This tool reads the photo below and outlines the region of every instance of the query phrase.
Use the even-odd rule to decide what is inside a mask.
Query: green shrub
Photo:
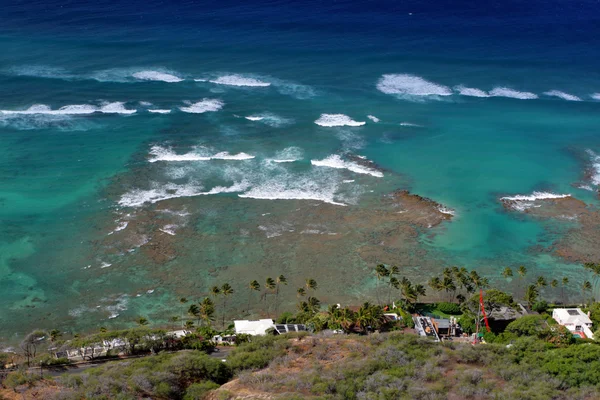
[[[453,315],[458,315],[462,313],[459,305],[454,303],[446,302],[439,302],[441,303],[437,303],[437,307],[436,308],[440,311],[446,314]]]
[[[532,310],[541,314],[545,313],[548,309],[548,304],[546,301],[542,300],[540,300],[533,305]]]
[[[30,385],[39,380],[42,379],[38,374],[29,374],[24,371],[15,371],[9,373],[6,377],[3,382],[4,385],[9,388],[14,389],[19,386],[26,384]]]
[[[201,382],[190,385],[187,389],[183,398],[183,400],[200,400],[204,399],[209,392],[220,387],[219,385],[211,381],[201,381]]]

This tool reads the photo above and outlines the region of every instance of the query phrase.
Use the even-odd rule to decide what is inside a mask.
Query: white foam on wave
[[[32,106],[25,110],[0,110],[0,113],[8,115],[33,115],[37,114],[52,115],[74,115],[91,114],[99,110],[97,107],[89,105],[71,105],[65,106],[55,110],[52,110],[49,106],[41,104],[32,105]]]
[[[284,179],[269,179],[253,187],[246,192],[237,195],[242,198],[247,198],[267,200],[313,200],[341,206],[346,206],[346,204],[335,201],[335,193],[337,189],[337,185],[323,185],[316,181],[308,178],[297,178],[292,180]]]
[[[208,99],[206,98],[198,102],[193,103],[186,107],[179,107],[181,111],[188,113],[197,113],[214,112],[218,111],[223,108],[224,104],[221,100],[213,99]]]
[[[568,101],[583,101],[580,97],[573,95],[557,90],[552,90],[550,91],[542,93],[547,96],[557,97]]]
[[[405,96],[448,96],[452,95],[452,90],[446,86],[429,81],[417,76],[409,74],[386,74],[380,78],[376,86],[378,90],[386,94],[391,94]]]
[[[194,151],[183,154],[177,154],[171,149],[156,145],[151,148],[149,153],[153,156],[148,161],[153,163],[158,161],[175,162],[198,161],[221,160],[247,160],[255,158],[255,156],[242,152],[235,154],[231,154],[225,151],[217,153],[213,155],[206,155],[206,149],[198,148]]]
[[[292,120],[285,118],[269,112],[265,112],[245,117],[245,119],[255,122],[259,122],[266,125],[273,127],[279,127],[290,124]]]
[[[471,88],[461,85],[454,87],[454,90],[458,92],[461,95],[465,96],[478,97],[483,98],[490,97],[490,94],[480,89],[476,88]]]
[[[254,78],[250,77],[245,77],[241,75],[235,74],[227,75],[221,76],[213,80],[208,81],[215,84],[223,85],[243,87],[267,87],[271,85],[271,83]]]
[[[420,125],[408,122],[402,122],[401,121],[400,126],[415,127],[423,127]]]
[[[547,192],[534,192],[530,195],[521,195],[501,197],[500,201],[509,202],[512,209],[519,211],[524,211],[530,208],[538,208],[542,206],[534,203],[537,200],[545,200],[567,198],[572,196],[569,194],[558,194]]]
[[[276,153],[274,159],[270,160],[276,163],[287,163],[297,161],[303,159],[303,151],[301,148],[292,146],[293,147],[288,147]]]
[[[496,87],[488,93],[494,97],[503,97],[519,99],[525,100],[530,99],[538,99],[539,96],[537,94],[530,92],[521,92],[510,88],[504,87]]]
[[[436,209],[443,214],[454,216],[456,215],[456,211],[447,207],[443,206],[440,206]]]
[[[365,122],[361,122],[352,120],[349,116],[342,114],[322,114],[315,122],[315,124],[325,127],[334,127],[347,126],[356,127],[360,126],[365,125]]]
[[[193,182],[186,185],[178,185],[173,183],[169,183],[161,185],[157,183],[152,189],[146,190],[135,189],[123,195],[117,204],[122,206],[133,207],[138,207],[148,203],[152,204],[161,201],[175,198],[186,197],[192,197],[206,195],[213,195],[223,193],[229,193],[242,192],[248,188],[248,184],[245,180],[227,187],[221,186],[214,187],[208,191],[203,191],[202,186]]]
[[[148,161],[152,163],[159,161],[177,162],[188,161],[207,161],[211,159],[211,157],[200,154],[196,152],[191,152],[183,154],[177,154],[170,148],[165,148],[160,146],[154,145],[151,149],[149,153],[153,156]]]
[[[600,93],[595,93],[591,95],[591,98],[596,100],[600,100]]]
[[[597,154],[591,150],[588,149],[587,152],[590,155],[592,164],[592,172],[590,178],[592,184],[596,185],[600,185],[600,155]]]
[[[143,70],[145,71],[136,72],[132,74],[133,77],[140,80],[155,81],[159,81],[171,83],[175,83],[183,81],[184,79],[172,74],[164,72],[151,70]]]
[[[106,103],[97,110],[102,113],[111,114],[121,114],[128,115],[133,114],[137,112],[137,110],[126,109],[124,103],[125,102],[109,102],[111,103]]]
[[[519,195],[502,197],[501,200],[516,201],[531,201],[540,200],[555,199],[566,198],[572,196],[569,194],[556,194],[548,192],[534,192],[530,195]]]
[[[372,121],[376,123],[380,122],[380,119],[375,116],[371,115],[368,115],[367,118],[368,118]]]
[[[331,155],[326,158],[322,160],[311,160],[311,164],[315,166],[324,167],[334,168],[339,169],[346,169],[353,172],[361,174],[367,174],[376,177],[382,177],[384,176],[382,172],[372,169],[350,161],[346,161],[342,159],[339,155]]]
[[[224,160],[247,160],[255,158],[255,156],[247,154],[248,153],[241,152],[237,154],[229,154],[231,153],[224,151],[226,152],[221,152],[214,155],[210,157],[211,159]]]
[[[118,232],[125,229],[128,225],[128,221],[124,221],[120,223],[119,224],[114,230],[109,233],[108,234],[108,235],[112,235],[113,233]]]
[[[150,113],[167,114],[168,114],[172,111],[169,109],[150,109],[148,110]]]

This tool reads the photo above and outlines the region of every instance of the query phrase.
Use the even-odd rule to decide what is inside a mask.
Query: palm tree
[[[598,280],[600,276],[600,262],[599,264],[591,263],[584,263],[584,268],[589,270],[592,274],[593,283],[593,287],[596,287],[598,284]]]
[[[338,321],[341,327],[344,331],[349,331],[354,321],[354,314],[350,309],[346,308],[345,308],[341,310],[340,311],[338,317]]]
[[[533,285],[529,285],[525,293],[525,299],[528,303],[530,309],[531,309],[537,300],[539,293],[537,286]]]
[[[279,287],[281,284],[286,285],[287,285],[287,280],[285,276],[283,275],[279,275],[276,280],[276,291],[275,310],[275,318],[277,318],[279,305],[278,300],[279,291]]]
[[[145,318],[146,317],[140,316],[136,321],[139,327],[148,325],[149,321]]]
[[[399,269],[397,266],[393,266],[389,268],[388,279],[389,277],[388,284],[388,304],[392,303],[391,302],[391,294],[392,288],[398,288],[398,281],[396,277],[393,275],[397,275],[399,273]]]
[[[586,299],[585,293],[588,291],[592,292],[592,286],[591,282],[586,280],[586,281],[583,282],[582,287],[582,292],[584,304],[585,306],[585,297]]]
[[[49,333],[49,338],[52,343],[56,342],[61,335],[62,337],[62,332],[56,329],[52,329]]]
[[[187,298],[183,297],[182,296],[179,300],[180,304],[184,305],[185,304],[188,302]],[[182,308],[181,318],[182,322],[182,326],[183,328],[183,323],[184,311]]]
[[[234,293],[233,289],[228,283],[224,283],[221,288],[221,294],[223,295],[223,299],[222,320],[222,325],[223,329],[225,328],[224,321],[225,321],[226,307],[226,298],[230,295]]]
[[[200,307],[197,311],[197,316],[199,317],[199,321],[202,320],[207,326],[211,326],[211,321],[214,320],[215,308],[215,303],[209,297],[205,297],[200,303]]]
[[[565,305],[567,300],[565,296],[565,287],[568,285],[569,281],[568,277],[563,277],[561,281],[562,282],[561,291],[561,299]]]
[[[258,281],[256,280],[252,280],[249,284],[248,288],[249,288],[250,292],[249,290],[248,302],[247,311],[249,313],[250,304],[253,291],[255,291],[259,292],[260,290],[260,285]]]
[[[333,304],[328,306],[327,315],[327,326],[331,329],[336,329],[341,328],[341,326],[339,322],[339,317],[341,313],[341,310],[337,304]]]
[[[383,264],[380,264],[375,267],[375,272],[377,280],[376,292],[377,296],[378,303],[381,304],[379,289],[379,281],[385,277],[389,276],[389,271],[387,269]]]
[[[557,279],[553,279],[550,283],[550,287],[554,289],[556,289],[559,283]]]
[[[109,330],[105,327],[100,327],[99,331],[102,333],[104,333],[108,331]]]
[[[536,286],[539,288],[546,287],[547,285],[546,279],[542,276],[539,276],[536,281]]]
[[[306,290],[303,288],[298,288],[296,292],[297,294],[297,298],[303,297],[306,296]]]
[[[453,281],[451,277],[445,276],[440,283],[440,286],[441,290],[445,290],[447,294],[448,293],[456,290],[456,286]]]
[[[307,303],[308,305],[310,310],[314,313],[318,312],[320,308],[320,300],[312,296],[310,296],[309,298],[308,296]]]
[[[517,274],[518,272],[520,282],[519,285],[520,291],[522,288],[524,279],[527,273],[527,269],[525,266],[521,265],[517,270]]]
[[[318,287],[317,283],[315,279],[309,278],[310,279],[306,279],[305,284],[306,289],[316,291]]]
[[[185,323],[185,329],[190,330],[193,328],[194,324],[194,322],[190,320],[187,320]]]
[[[429,280],[428,284],[432,289],[438,292],[442,290],[443,290],[441,286],[441,281],[439,277],[433,277]]]
[[[508,279],[513,277],[513,272],[511,268],[509,267],[507,267],[503,270],[502,275],[503,277],[508,280]]]
[[[193,317],[194,318],[198,318],[199,321],[200,319],[200,311],[199,307],[195,304],[191,304],[189,307],[187,312],[189,316]]]
[[[267,297],[268,293],[267,291],[269,290],[272,292],[276,287],[276,283],[274,279],[270,277],[267,277],[265,283],[265,290],[264,297],[266,306],[268,307]],[[267,312],[269,315],[268,311]]]
[[[421,284],[418,284],[414,286],[415,300],[415,302],[418,302],[418,297],[421,296],[426,296],[426,291],[425,286]]]

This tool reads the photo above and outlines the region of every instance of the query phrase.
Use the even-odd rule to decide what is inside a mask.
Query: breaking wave
[[[198,102],[189,104],[187,107],[179,107],[181,111],[188,113],[197,113],[214,112],[218,111],[223,108],[224,104],[221,100],[213,99],[204,99]]]
[[[268,112],[264,113],[261,113],[245,117],[245,119],[255,122],[259,122],[266,125],[273,127],[279,127],[283,126],[288,125],[294,121]]]
[[[490,97],[490,94],[480,89],[476,88],[471,88],[460,85],[454,88],[454,90],[458,92],[461,95],[465,96],[478,97],[483,98]]]
[[[104,103],[102,106],[98,107],[91,105],[69,105],[53,110],[50,106],[42,104],[34,105],[25,110],[0,110],[0,114],[11,115],[34,115],[38,114],[49,115],[81,115],[92,114],[96,112],[112,114],[112,113],[121,114],[132,114],[138,112],[135,110],[125,109],[124,102],[114,102],[110,103]]]
[[[386,74],[380,78],[376,86],[378,90],[386,94],[390,94],[404,96],[448,96],[452,95],[452,90],[446,86],[429,81],[426,80],[418,76],[407,74]]]
[[[592,170],[590,176],[591,183],[595,185],[599,185],[600,187],[600,155],[597,154],[591,150],[587,150],[587,152],[590,156],[591,157],[592,167],[591,165]]]
[[[368,115],[367,118],[368,118],[372,121],[376,123],[380,122],[380,119],[375,116],[371,115]]]
[[[164,114],[168,114],[172,111],[169,109],[148,109],[148,112],[153,113]]]
[[[356,127],[360,126],[365,125],[365,122],[361,122],[355,121],[346,115],[342,114],[322,114],[315,122],[315,124],[325,127],[332,127],[349,126]]]
[[[557,194],[546,192],[534,192],[530,195],[519,195],[502,197],[500,200],[509,208],[513,209],[517,211],[524,211],[530,208],[537,208],[542,206],[539,204],[535,204],[535,201],[540,200],[545,200],[567,198],[572,196],[569,194]]]
[[[206,149],[202,148],[198,148],[194,151],[183,154],[177,154],[170,148],[166,148],[154,145],[149,152],[152,157],[148,161],[152,163],[159,161],[175,162],[196,161],[223,160],[248,160],[256,157],[243,152],[236,154],[231,154],[227,152],[220,152],[213,155],[208,155]]]
[[[171,83],[182,82],[184,79],[172,74],[164,72],[151,70],[143,70],[145,71],[136,72],[132,74],[133,77],[140,80],[155,81],[159,81]]]
[[[207,191],[203,191],[203,187],[195,183],[191,183],[186,185],[178,185],[173,183],[161,184],[156,183],[152,189],[146,190],[136,189],[124,194],[118,202],[119,205],[129,207],[138,207],[148,203],[154,203],[165,200],[182,197],[192,197],[204,195],[213,195],[221,193],[231,193],[245,191],[248,187],[248,182],[238,182],[229,187],[217,186]]]
[[[297,161],[303,159],[303,150],[298,147],[288,147],[276,153],[274,159],[271,160],[276,163],[285,163]]]
[[[322,160],[311,160],[311,164],[315,166],[324,167],[334,168],[339,169],[346,169],[353,172],[361,174],[367,174],[376,177],[382,177],[384,176],[382,172],[366,167],[354,162],[348,161],[343,160],[339,155],[332,155]]]
[[[529,92],[521,92],[510,88],[504,87],[496,87],[488,93],[494,97],[503,97],[519,99],[536,99],[539,97],[537,94]]]
[[[544,95],[549,96],[558,97],[565,100],[570,101],[583,101],[580,97],[556,90],[550,90],[552,91],[544,92]]]
[[[259,79],[249,77],[245,77],[237,74],[230,75],[221,76],[213,80],[208,81],[215,84],[223,85],[243,87],[267,87],[272,84],[269,82],[263,81]],[[201,81],[200,79],[196,81]]]

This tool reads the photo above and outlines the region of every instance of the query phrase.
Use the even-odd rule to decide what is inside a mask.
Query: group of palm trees
[[[221,328],[226,329],[227,311],[227,300],[229,296],[233,295],[235,291],[229,283],[225,283],[221,286],[215,285],[209,291],[209,295],[196,303],[192,303],[187,307],[188,299],[184,297],[179,299],[180,303],[184,305],[186,313],[189,319],[184,322],[184,313],[180,316],[174,316],[170,318],[174,325],[180,320],[183,328],[190,329],[196,326],[211,326],[216,319],[217,309],[217,305],[221,296]],[[249,314],[253,301],[254,293],[260,294],[259,298],[259,302],[263,304],[265,314],[277,317],[279,314],[279,297],[282,287],[288,284],[287,278],[282,274],[275,278],[267,277],[262,285],[256,280],[250,281],[247,287],[249,291],[245,313]],[[305,280],[305,285],[297,289],[296,293],[298,298],[303,298],[309,293],[317,290],[318,285],[315,279],[310,278]],[[307,309],[318,309],[320,306],[320,301],[313,296],[309,296],[306,301],[299,301],[298,306],[298,310]],[[139,317],[144,319],[144,324],[148,322],[143,317]],[[142,325],[139,320],[137,325]]]
[[[421,284],[413,285],[409,279],[405,277],[399,280],[396,276],[399,274],[399,268],[396,266],[387,267],[382,264],[380,264],[375,267],[375,272],[377,279],[377,286],[376,291],[378,303],[381,305],[379,282],[387,278],[387,283],[388,287],[387,294],[388,299],[387,303],[390,304],[392,295],[392,289],[400,290],[402,300],[408,303],[413,304],[418,301],[419,296],[425,296],[426,292],[425,287]]]

